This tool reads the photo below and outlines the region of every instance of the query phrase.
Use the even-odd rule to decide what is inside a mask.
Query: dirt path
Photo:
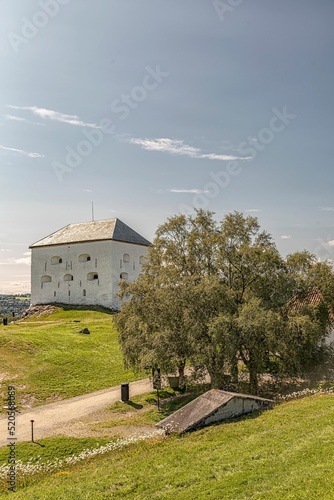
[[[89,416],[94,416],[98,421],[98,416],[107,407],[120,400],[121,396],[121,388],[119,386],[94,392],[86,395],[78,396],[61,401],[41,406],[16,414],[16,429],[15,436],[18,442],[31,440],[31,420],[34,420],[34,440],[37,441],[42,438],[48,437],[57,434],[62,434],[64,429],[80,425],[80,419],[84,419]],[[146,393],[152,391],[152,384],[149,379],[129,383],[130,398],[133,396]],[[8,444],[7,415],[0,416],[0,446],[4,446]]]

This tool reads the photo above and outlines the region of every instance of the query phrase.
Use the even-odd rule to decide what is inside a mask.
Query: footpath
[[[34,440],[37,441],[40,439],[51,436],[57,433],[61,434],[61,428],[79,419],[92,414],[95,414],[121,399],[121,385],[101,390],[88,394],[82,395],[30,409],[16,414],[15,427],[15,436],[18,442],[31,440],[31,420],[34,420]],[[149,378],[129,383],[129,397],[146,393],[152,391],[152,383]],[[7,427],[8,421],[7,414],[3,413],[0,417],[0,447],[9,444]]]

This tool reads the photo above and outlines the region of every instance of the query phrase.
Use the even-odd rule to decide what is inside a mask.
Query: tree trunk
[[[185,362],[178,366],[179,380],[179,387],[180,389],[184,389],[185,387]]]
[[[231,371],[231,380],[233,384],[238,384],[238,360],[237,356],[233,356],[231,360],[230,373]]]
[[[256,366],[254,363],[250,362],[249,365],[249,372],[250,386],[250,390],[251,394],[257,395],[258,393],[258,376],[256,368]]]
[[[209,374],[211,382],[211,388],[214,389],[222,389],[222,386],[223,388],[225,382],[224,375],[225,374],[220,371],[217,370],[213,371],[209,371]]]

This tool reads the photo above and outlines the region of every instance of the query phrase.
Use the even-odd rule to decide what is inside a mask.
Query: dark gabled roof
[[[71,224],[64,227],[29,246],[31,248],[46,246],[102,240],[112,240],[136,244],[146,246],[150,245],[150,242],[117,218],[114,219],[100,220],[99,221]]]
[[[211,389],[164,419],[157,423],[156,426],[162,428],[167,429],[172,432],[182,433],[195,428],[200,425],[202,421],[221,407],[225,405],[234,398],[248,399],[255,400],[269,406],[275,403],[271,400],[252,395],[230,392],[217,389]]]

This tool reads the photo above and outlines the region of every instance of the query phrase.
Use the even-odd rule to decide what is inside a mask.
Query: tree
[[[126,363],[133,368],[148,366],[158,366],[166,372],[178,370],[182,382],[186,360],[197,359],[199,348],[196,338],[192,333],[193,323],[192,317],[197,307],[195,289],[202,284],[206,276],[215,275],[216,271],[214,260],[216,232],[215,223],[210,212],[199,211],[195,219],[181,215],[170,218],[167,222],[158,228],[154,242],[150,248],[143,271],[135,283],[120,282],[120,298],[131,297],[124,305],[116,320],[120,335],[120,342]],[[203,361],[195,364],[198,368],[203,365]]]
[[[210,374],[212,387],[223,387],[227,373],[237,382],[239,360],[243,361],[249,371],[251,392],[258,391],[258,374],[270,369],[276,359],[283,373],[298,374],[318,357],[319,347],[328,332],[331,319],[334,285],[333,276],[327,265],[316,263],[313,256],[307,252],[292,254],[285,261],[280,255],[270,235],[260,229],[257,219],[237,212],[228,215],[219,223],[214,220],[212,212],[200,210],[193,216],[178,215],[170,218],[158,228],[155,239],[149,250],[147,260],[142,273],[135,283],[121,282],[121,298],[128,297],[116,319],[120,335],[121,346],[126,363],[131,367],[158,366],[165,372],[179,370],[180,376],[184,377],[184,368],[187,361],[197,370],[204,369]],[[320,300],[316,305],[307,303],[307,297],[313,289],[319,294]]]

